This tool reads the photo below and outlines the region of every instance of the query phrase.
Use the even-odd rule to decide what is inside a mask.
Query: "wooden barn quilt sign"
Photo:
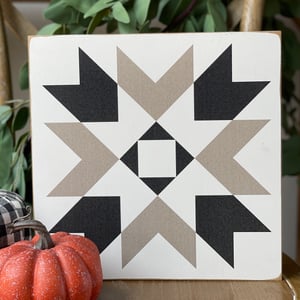
[[[41,220],[52,232],[62,230],[86,235],[96,243],[100,251],[105,278],[178,279],[275,279],[281,277],[281,212],[280,105],[280,37],[274,33],[200,33],[196,34],[156,34],[32,37],[30,41],[30,67],[34,208],[35,218]]]

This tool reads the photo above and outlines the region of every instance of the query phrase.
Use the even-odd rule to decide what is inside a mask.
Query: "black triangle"
[[[121,232],[120,203],[120,197],[82,197],[79,201],[51,230],[51,232],[64,231],[78,233],[83,232],[87,238],[91,239],[97,246],[100,252],[102,252]]]
[[[138,177],[138,143],[136,143],[121,157],[121,161],[125,163],[127,167],[129,167]]]
[[[91,58],[80,49],[79,50],[79,61],[80,81],[80,85],[45,85],[44,87],[63,105],[81,122],[105,122],[118,121],[118,104],[117,85],[112,78],[105,73]]]
[[[144,183],[154,191],[157,195],[175,178],[173,177],[159,177],[157,178],[140,178]]]
[[[262,91],[269,82],[268,81],[248,82],[232,82],[232,46],[229,46],[208,68],[194,83],[194,116],[195,120],[232,120]]]
[[[234,268],[234,241],[233,236],[234,232],[270,232],[270,230],[262,223],[244,206],[232,195],[222,195],[218,196],[196,196],[196,233],[202,238],[229,264]]]
[[[155,122],[151,128],[139,139],[142,140],[173,140],[173,137],[163,128],[156,122]]]
[[[177,141],[176,143],[176,175],[177,175],[191,162],[194,158],[191,154],[184,149]]]

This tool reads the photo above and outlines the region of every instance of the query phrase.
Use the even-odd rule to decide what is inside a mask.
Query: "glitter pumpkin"
[[[84,237],[63,232],[58,232],[50,235],[44,225],[38,221],[34,220],[27,220],[14,223],[8,228],[13,232],[26,228],[34,229],[37,233],[32,240],[28,240],[20,241],[0,250],[0,299],[13,300],[51,300],[55,299],[62,300],[96,300],[101,290],[103,281],[101,263],[98,248],[92,241]]]

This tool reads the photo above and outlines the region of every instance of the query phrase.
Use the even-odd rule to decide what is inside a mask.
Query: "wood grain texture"
[[[205,300],[259,300],[286,300],[299,299],[300,293],[300,267],[295,262],[285,255],[283,255],[283,276],[284,280],[268,281],[228,281],[186,280],[105,280],[102,292],[98,300],[166,300],[170,299],[175,300],[192,300],[196,299]]]
[[[25,45],[27,45],[27,41],[28,35],[34,35],[37,31],[35,27],[27,20],[23,16],[12,4],[11,1],[5,0],[0,0],[0,105],[4,104],[6,100],[12,99],[12,94],[11,79],[9,61],[9,54],[8,54],[6,37],[5,26],[6,25],[10,28],[23,43]]]
[[[50,0],[12,0],[12,2],[50,2]]]
[[[293,291],[297,298],[298,299],[300,299],[300,268],[292,259],[285,255],[283,255],[283,277],[284,279]]]
[[[244,0],[233,0],[227,5],[228,23],[228,29],[231,30],[232,30],[240,23],[242,15],[244,3]]]
[[[244,3],[242,13],[240,28],[240,31],[258,31],[261,29],[262,19],[264,4],[265,0],[244,0]]]
[[[37,30],[34,25],[21,14],[14,6],[11,1],[5,0],[0,0],[0,2],[2,9],[5,23],[11,31],[15,34],[17,38],[19,38],[24,45],[27,46],[27,42],[28,36],[37,34]]]
[[[0,105],[4,104],[5,101],[12,98],[11,83],[9,60],[8,54],[6,37],[4,23],[4,16],[5,16],[4,12],[2,8],[2,1],[1,0],[0,5]]]
[[[288,286],[285,281],[270,281],[266,282],[262,281],[193,281],[158,281],[160,280],[138,281],[134,280],[132,281],[105,281],[103,289],[101,294],[99,300],[147,300],[158,300],[162,299],[183,300],[205,299],[222,300],[242,299],[247,300],[259,299],[266,300],[289,300],[293,299],[293,292]]]

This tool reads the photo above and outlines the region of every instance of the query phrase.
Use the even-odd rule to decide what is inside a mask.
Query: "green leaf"
[[[204,19],[203,30],[205,32],[214,32],[215,30],[215,25],[213,17],[211,14],[206,14]]]
[[[26,132],[20,136],[15,147],[16,152],[17,151],[21,151],[22,153],[24,149],[29,141],[30,132]],[[17,162],[13,161],[12,163],[13,165]]]
[[[29,88],[29,78],[28,74],[29,74],[28,66],[28,62],[27,62],[21,66],[19,73],[19,85],[22,90],[25,90]]]
[[[44,17],[56,23],[61,24],[76,24],[78,21],[79,17],[81,13],[77,10],[70,6],[66,4],[64,0],[52,0],[49,5],[44,12]]]
[[[6,184],[10,174],[11,163],[12,159],[13,147],[13,138],[11,133],[8,127],[4,127],[0,132],[0,161],[1,159],[0,168],[0,187],[1,187]]]
[[[136,19],[138,23],[138,24],[143,25],[145,22],[147,18],[148,13],[151,1],[152,0],[136,0],[133,7],[133,10],[135,14]]]
[[[158,7],[157,18],[160,19],[161,17],[161,15],[165,7],[168,3],[169,2],[171,1],[169,0],[163,0],[159,1]]]
[[[168,25],[179,15],[184,11],[185,11],[190,4],[191,0],[169,0],[166,4],[162,10],[159,20],[164,24]]]
[[[13,191],[13,181],[12,176],[10,177],[9,178],[4,185],[0,186],[1,189],[8,191]]]
[[[192,22],[193,26],[194,27],[196,32],[200,31],[199,23],[198,22],[196,18],[192,15],[190,15],[189,20]]]
[[[101,1],[97,1],[84,15],[84,19],[85,18],[96,15],[98,13],[105,9],[113,6],[115,2],[116,1],[108,0],[99,0]]]
[[[153,19],[157,18],[159,10],[159,3],[160,5],[161,1],[152,1],[150,0],[150,5],[148,11],[147,18],[150,22]]]
[[[204,23],[206,15],[205,14],[203,15],[199,18],[197,22],[198,24],[198,28],[200,32],[203,31],[204,31]]]
[[[62,24],[52,23],[46,25],[39,30],[37,34],[40,35],[53,35],[61,32],[62,28]]]
[[[27,107],[21,107],[17,112],[12,125],[13,131],[16,131],[22,129],[27,123],[29,119],[29,108]]]
[[[150,28],[150,21],[146,21],[139,29],[139,31],[138,29],[139,33],[153,33],[153,28]]]
[[[102,22],[104,17],[107,15],[108,11],[109,10],[102,10],[102,11],[96,14],[91,20],[88,26],[87,32],[85,33],[89,34],[93,33],[97,26],[99,26]]]
[[[20,168],[19,180],[16,186],[17,188],[18,194],[24,199],[25,199],[26,193],[26,185],[25,176],[25,172],[24,168]]]
[[[207,5],[208,13],[212,15],[214,21],[215,27],[215,31],[227,31],[227,22],[226,24],[227,16],[226,9],[222,2],[218,0],[208,0]]]
[[[207,12],[207,0],[203,1],[199,1],[195,7],[193,11],[194,15],[195,15],[197,19],[198,18],[206,14]]]
[[[10,106],[6,105],[1,105],[0,108],[0,130],[1,130],[5,127],[7,122],[10,118],[12,115],[12,108]],[[1,160],[1,156],[0,158]]]
[[[120,22],[119,21],[117,25],[118,27],[119,33],[124,34],[138,33],[138,31],[136,27],[136,23],[135,16],[133,9],[130,9],[128,12],[128,13],[130,17],[130,22],[127,24]]]
[[[120,22],[123,23],[127,24],[130,23],[130,18],[128,13],[125,8],[121,2],[116,2],[112,7],[112,14],[115,19]]]
[[[196,32],[195,26],[194,26],[193,22],[189,19],[188,18],[184,24],[184,31],[187,32]]]
[[[28,73],[29,75],[28,66],[28,62],[27,62],[21,66],[19,73],[19,83],[21,90],[27,90],[29,87],[29,78]]]
[[[69,30],[69,33],[72,34],[81,34],[85,33],[87,29],[85,29],[87,28],[83,26],[78,24],[72,24],[68,26]]]
[[[282,141],[282,175],[299,175],[300,173],[300,136],[298,135],[293,135],[295,136],[292,136],[288,139]]]
[[[118,22],[118,27],[119,33],[123,34],[138,33],[137,29],[130,24],[131,23],[127,24],[120,22]]]
[[[209,0],[211,5],[212,5],[212,9],[217,10],[218,12],[221,16],[224,21],[227,21],[227,9],[225,5],[222,0]]]
[[[26,166],[27,165],[26,160],[23,154],[24,153],[20,153],[19,157],[17,153],[14,153],[14,156],[17,156],[17,162],[13,168],[13,190],[18,192],[20,195],[20,196],[24,198],[25,196],[26,190],[25,173],[24,166]]]
[[[65,3],[70,6],[84,14],[85,13],[94,5],[97,0],[64,0]]]

